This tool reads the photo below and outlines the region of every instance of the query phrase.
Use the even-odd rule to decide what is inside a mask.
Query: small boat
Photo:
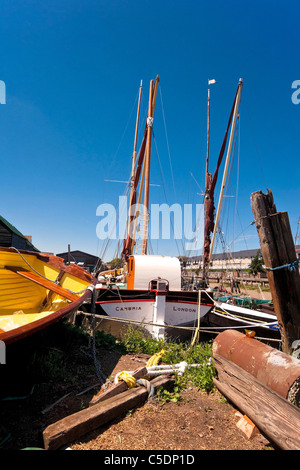
[[[241,330],[253,330],[257,336],[268,339],[280,339],[280,333],[278,320],[274,312],[272,314],[262,310],[256,310],[232,303],[215,301],[215,305],[205,318],[202,324],[203,328],[208,327],[219,331],[222,329],[229,329],[231,328]]]
[[[82,268],[73,264],[65,265],[63,259],[49,254],[19,250],[15,248],[0,248],[0,340],[7,344],[18,341],[36,332],[65,317],[80,307],[82,303],[88,300],[92,289],[97,280]]]

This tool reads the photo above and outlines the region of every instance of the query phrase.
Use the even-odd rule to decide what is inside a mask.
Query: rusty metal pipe
[[[216,337],[212,347],[213,355],[217,354],[234,363],[252,375],[262,383],[292,403],[300,405],[300,360],[299,360],[235,330],[225,330]]]

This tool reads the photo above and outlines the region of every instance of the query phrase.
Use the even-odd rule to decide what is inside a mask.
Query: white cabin
[[[179,259],[175,257],[155,255],[133,255],[129,257],[128,268],[127,289],[144,290],[149,288],[150,281],[159,278],[167,280],[169,284],[169,291],[181,291],[181,268]]]

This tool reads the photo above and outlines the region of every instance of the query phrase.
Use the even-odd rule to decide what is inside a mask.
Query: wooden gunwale
[[[75,309],[79,308],[82,303],[90,297],[91,291],[87,290],[75,300],[55,312],[51,313],[45,317],[27,324],[5,332],[0,329],[0,340],[7,344],[20,340],[28,336],[41,330],[59,320]],[[81,268],[75,265],[65,265],[63,259],[55,256],[42,253],[31,252],[23,250],[17,250],[23,255],[32,255],[41,261],[54,267],[58,268],[65,273],[69,274],[95,286],[97,281],[93,276],[86,272]],[[0,247],[0,252],[7,251],[5,252],[18,253],[13,249]]]

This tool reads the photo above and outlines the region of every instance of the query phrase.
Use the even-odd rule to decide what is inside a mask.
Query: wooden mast
[[[207,190],[208,180],[208,176],[209,158],[209,147],[210,129],[210,90],[208,87],[207,111],[207,148],[206,163],[205,190]]]
[[[221,187],[218,206],[217,211],[214,228],[212,240],[210,250],[209,259],[209,263],[210,263],[213,251],[216,233],[218,226],[220,214],[223,198],[225,186],[227,176],[230,157],[232,147],[235,128],[236,123],[237,119],[241,95],[241,90],[243,83],[242,79],[240,79],[239,82],[234,111],[229,141],[226,158]]]
[[[132,161],[131,182],[130,199],[128,217],[128,232],[129,234],[130,224],[133,218],[133,216],[131,213],[131,205],[133,193],[135,189],[134,186],[135,175],[136,159],[137,154],[136,150],[137,146],[137,141],[138,131],[140,112],[140,108],[142,89],[142,79],[140,83],[139,93],[138,104],[136,122],[135,133],[133,150]]]
[[[147,143],[146,148],[145,171],[144,210],[144,227],[143,232],[142,253],[146,255],[147,249],[147,237],[148,229],[149,207],[149,197],[150,175],[150,170],[151,148],[151,142],[153,122],[154,113],[159,79],[158,75],[153,86],[153,79],[150,83],[149,100],[148,114],[147,121]]]
[[[208,88],[207,110],[207,146],[206,161],[205,182],[204,206],[204,243],[205,241],[205,235],[206,237],[205,228],[205,224],[207,208],[207,200],[209,196],[208,191],[208,180],[209,174],[208,176],[209,160],[209,150],[210,128],[210,89]],[[203,256],[203,274],[202,278],[206,283],[207,273],[207,266],[205,265],[204,258],[204,253]],[[208,81],[209,85],[210,81]]]

